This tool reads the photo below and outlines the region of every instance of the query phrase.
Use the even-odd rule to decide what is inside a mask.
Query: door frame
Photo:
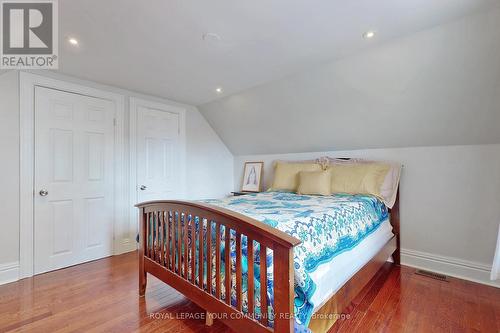
[[[129,186],[130,200],[129,205],[130,209],[129,216],[129,226],[128,230],[135,230],[134,238],[139,229],[139,210],[134,206],[138,203],[137,172],[137,124],[138,108],[140,106],[166,112],[175,113],[179,115],[179,139],[180,151],[181,189],[179,189],[179,199],[185,199],[186,195],[186,109],[173,103],[163,102],[158,102],[135,97],[129,97],[129,145],[130,149],[129,153]]]
[[[19,246],[19,279],[34,276],[34,205],[35,185],[34,181],[35,161],[34,157],[35,139],[35,87],[43,87],[61,91],[109,100],[115,104],[114,151],[114,176],[113,243],[113,255],[129,251],[135,248],[135,243],[128,239],[121,239],[116,237],[122,228],[120,221],[128,220],[128,209],[125,205],[127,196],[126,175],[124,171],[125,135],[125,96],[86,86],[25,72],[19,72],[20,143],[20,226],[19,235],[20,239]]]

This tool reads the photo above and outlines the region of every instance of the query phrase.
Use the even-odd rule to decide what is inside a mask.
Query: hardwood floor
[[[0,332],[196,332],[232,332],[216,319],[212,327],[205,327],[203,310],[158,280],[149,276],[146,297],[138,298],[137,254],[130,253],[68,268],[0,286]],[[386,264],[354,301],[347,312],[351,318],[338,321],[330,332],[500,332],[500,289],[481,285],[457,279],[443,282],[414,274],[414,269]]]
[[[415,274],[415,269],[403,266],[399,267],[387,263],[370,282],[355,299],[350,307],[346,312],[350,314],[350,320],[338,320],[329,333],[338,332],[454,332],[500,332],[500,289],[450,277],[449,282],[436,280]]]

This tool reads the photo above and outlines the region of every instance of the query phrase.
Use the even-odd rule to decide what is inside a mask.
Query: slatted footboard
[[[293,264],[293,247],[299,244],[300,240],[260,222],[240,214],[221,208],[199,203],[176,201],[154,201],[139,204],[141,220],[140,231],[139,291],[142,297],[145,293],[148,272],[176,289],[215,317],[222,320],[230,327],[239,332],[293,332],[294,269]]]

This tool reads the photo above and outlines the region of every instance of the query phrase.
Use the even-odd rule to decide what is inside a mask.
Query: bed
[[[220,319],[236,331],[275,332],[311,331],[316,333],[327,332],[345,308],[392,254],[395,264],[399,264],[399,194],[391,210],[374,196],[335,194],[327,197],[302,195],[280,192],[266,192],[236,197],[198,202],[168,201],[152,201],[137,205],[141,212],[139,283],[140,296],[145,295],[148,272],[175,288],[208,312],[207,323],[213,318]]]

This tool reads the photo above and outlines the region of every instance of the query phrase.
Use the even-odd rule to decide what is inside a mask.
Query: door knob
[[[39,191],[40,196],[46,196],[48,195],[48,191],[44,189],[43,189]]]
[[[140,191],[141,190],[143,191],[147,189],[147,186],[143,185],[141,185],[140,187]]]

